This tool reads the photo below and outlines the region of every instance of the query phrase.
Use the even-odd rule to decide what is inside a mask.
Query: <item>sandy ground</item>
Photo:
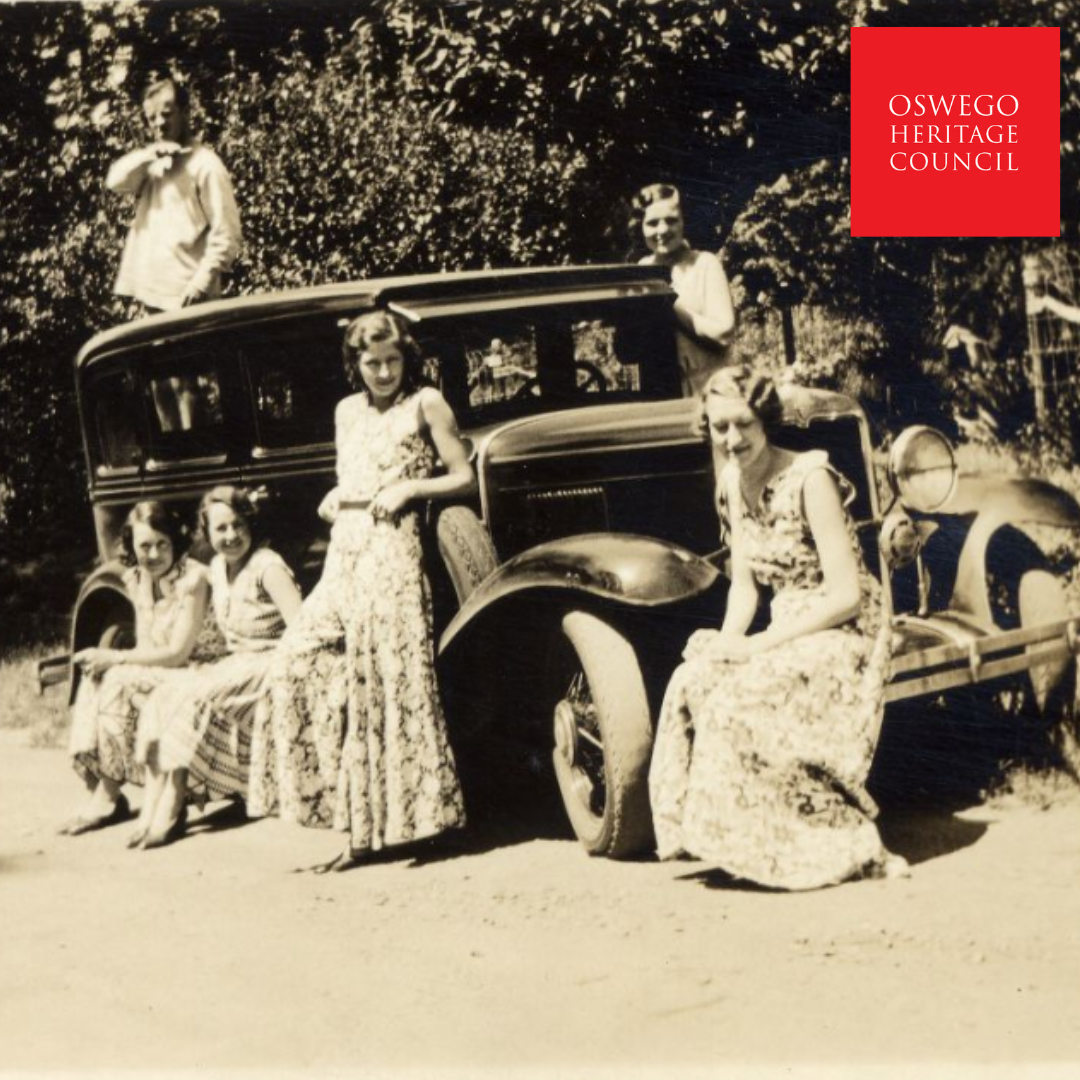
[[[496,823],[416,853],[335,876],[296,872],[336,853],[338,837],[270,821],[241,824],[220,811],[195,825],[185,841],[156,852],[127,852],[124,826],[73,839],[52,835],[80,790],[60,751],[29,749],[17,733],[0,731],[0,1070],[257,1070],[488,1070],[496,1074],[527,1067],[546,1072],[641,1069],[664,1074],[692,1067],[781,1067],[811,1061],[833,1076],[839,1064],[865,1076],[867,1064],[996,1063],[1011,1077],[1029,1074],[1013,1063],[1056,1063],[1063,1076],[1080,1074],[1068,1061],[1080,1061],[1080,799],[1066,796],[1047,809],[1008,804],[952,816],[902,816],[885,822],[890,845],[917,861],[910,879],[864,882],[810,894],[777,894],[728,886],[696,865],[592,861],[571,840],[530,838]]]

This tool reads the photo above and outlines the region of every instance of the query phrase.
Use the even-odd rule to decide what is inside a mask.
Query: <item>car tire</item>
[[[136,647],[134,613],[120,605],[115,605],[99,616],[102,620],[101,628],[97,630],[90,630],[92,644],[99,648],[118,649],[128,649]],[[73,664],[71,670],[71,677],[69,686],[68,705],[74,704],[81,676],[81,669]]]
[[[1028,673],[1038,711],[1049,728],[1051,740],[1066,765],[1080,777],[1080,727],[1077,715],[1077,659],[1071,655],[1054,662],[1031,669]],[[1022,576],[1018,590],[1018,604],[1021,627],[1027,628],[1068,619],[1071,613],[1063,584],[1057,576],[1044,569],[1032,569]]]
[[[489,534],[470,508],[463,506],[451,506],[440,512],[436,528],[438,548],[456,594],[460,606],[475,589],[498,566],[498,559]]]
[[[572,611],[563,618],[562,630],[575,651],[579,668],[554,710],[555,741],[554,758],[556,776],[570,823],[589,854],[617,859],[636,855],[654,846],[647,777],[653,739],[653,728],[644,680],[634,648],[624,635],[600,618],[584,611]]]

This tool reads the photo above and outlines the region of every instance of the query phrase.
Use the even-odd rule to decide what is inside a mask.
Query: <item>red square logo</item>
[[[994,236],[1057,237],[1060,231],[1060,28],[870,27],[851,29],[851,236]]]

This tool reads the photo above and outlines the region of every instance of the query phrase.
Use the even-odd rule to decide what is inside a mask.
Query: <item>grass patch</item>
[[[1049,766],[1039,767],[1026,763],[1019,762],[1007,764],[993,786],[985,792],[986,805],[997,810],[1020,806],[1047,811],[1055,806],[1080,800],[1080,786],[1071,774],[1062,769]]]
[[[29,745],[33,747],[53,748],[65,745],[69,726],[66,686],[58,686],[47,689],[43,695],[38,695],[36,671],[38,660],[61,650],[65,647],[59,646],[15,652],[0,660],[0,729],[28,732]]]

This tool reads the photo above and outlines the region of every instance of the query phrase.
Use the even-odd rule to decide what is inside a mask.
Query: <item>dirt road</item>
[[[803,1063],[1042,1062],[1080,1061],[1080,799],[1061,797],[1048,809],[1009,804],[953,817],[904,817],[886,822],[889,842],[917,862],[910,880],[864,882],[811,894],[787,895],[727,887],[696,865],[590,861],[572,841],[517,838],[493,825],[411,859],[387,861],[337,876],[290,872],[332,856],[339,841],[278,822],[197,824],[184,842],[156,852],[128,852],[123,826],[73,840],[52,835],[79,792],[60,751],[28,750],[15,732],[0,733],[0,1069],[388,1069],[582,1069]]]

